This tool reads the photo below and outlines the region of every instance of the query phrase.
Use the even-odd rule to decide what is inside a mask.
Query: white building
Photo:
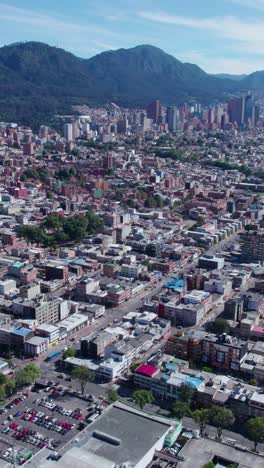
[[[49,346],[53,346],[57,344],[59,340],[60,334],[60,330],[58,326],[50,324],[44,323],[36,328],[36,334],[44,338],[48,338]]]
[[[46,352],[49,346],[49,339],[36,336],[35,336],[27,340],[24,344],[24,350],[26,355],[35,357],[39,356],[45,352]]]
[[[75,313],[57,324],[60,329],[61,333],[67,333],[67,336],[71,335],[75,333],[85,327],[88,323],[88,317],[78,313]]]
[[[69,124],[69,123],[64,125],[64,138],[65,138],[67,142],[70,142],[74,140],[73,135],[74,131],[73,124]]]
[[[16,281],[11,279],[8,279],[0,281],[0,295],[4,296],[8,294],[16,289]]]

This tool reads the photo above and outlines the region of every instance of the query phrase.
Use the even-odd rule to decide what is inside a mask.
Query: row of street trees
[[[191,407],[193,398],[196,390],[190,385],[184,385],[179,388],[179,399],[171,405],[171,415],[177,419],[181,419],[184,417],[192,417],[199,426],[201,434],[204,434],[207,425],[211,424],[216,427],[217,436],[220,440],[224,429],[231,429],[235,422],[235,417],[232,410],[218,405],[214,405],[208,409],[203,408],[192,411]],[[254,444],[254,450],[256,450],[259,443],[264,440],[264,417],[252,417],[244,424],[244,431],[250,440],[252,440]],[[148,404],[152,403],[154,399],[152,393],[146,390],[138,390],[133,393],[133,401],[142,409]]]

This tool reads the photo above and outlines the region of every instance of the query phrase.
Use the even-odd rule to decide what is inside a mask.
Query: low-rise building
[[[25,341],[24,346],[24,351],[27,356],[37,357],[46,352],[48,348],[49,344],[49,340],[47,338],[37,337],[39,336],[35,336]]]

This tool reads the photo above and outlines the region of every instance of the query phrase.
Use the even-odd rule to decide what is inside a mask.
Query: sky
[[[141,44],[149,44],[159,47],[184,62],[195,63],[210,73],[225,73],[242,74],[264,69],[264,0],[58,0],[0,0],[0,46],[23,41],[39,41],[63,48],[81,57],[87,58],[109,49],[129,48]]]

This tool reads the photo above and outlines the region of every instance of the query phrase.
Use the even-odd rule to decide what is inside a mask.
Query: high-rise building
[[[242,249],[241,260],[245,262],[255,263],[264,261],[264,233],[263,229],[258,231],[250,231],[242,234],[241,237],[243,242]]]
[[[158,100],[156,100],[154,101],[148,105],[147,110],[147,117],[151,119],[157,124],[158,124],[160,119],[161,113],[161,108],[160,101]]]
[[[167,115],[168,127],[169,131],[174,132],[178,129],[179,115],[179,110],[175,106],[173,107],[168,107],[167,111]]]
[[[249,93],[248,95],[238,98],[233,99],[228,102],[228,109],[229,121],[236,124],[241,127],[254,127],[259,119],[259,110],[258,106],[255,106],[252,97]]]
[[[65,138],[67,142],[69,142],[73,141],[74,137],[73,139],[73,124],[68,123],[64,125],[64,138]]]
[[[209,127],[212,126],[215,121],[215,112],[214,108],[209,108],[208,111],[208,125]]]
[[[104,157],[103,162],[103,167],[108,170],[113,168],[113,157],[111,153],[107,153]]]
[[[43,124],[40,128],[40,133],[39,131],[40,137],[45,138],[47,138],[48,137],[49,127],[44,125]]]

